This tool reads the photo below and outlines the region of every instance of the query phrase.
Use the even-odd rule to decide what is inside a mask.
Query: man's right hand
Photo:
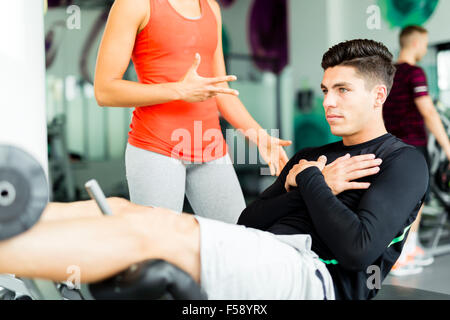
[[[355,180],[376,174],[380,171],[381,159],[375,159],[375,155],[371,154],[352,157],[348,154],[337,159],[322,170],[323,175],[327,184],[331,189],[333,194],[337,195],[347,190],[360,189],[367,189],[370,187],[370,183],[358,182],[352,182]]]
[[[204,101],[214,97],[219,94],[228,94],[238,96],[239,91],[218,85],[221,83],[233,81],[237,80],[236,76],[226,76],[211,78],[205,78],[198,75],[197,70],[201,62],[201,56],[197,53],[193,64],[181,81],[177,83],[177,91],[180,97],[180,99],[191,103]]]

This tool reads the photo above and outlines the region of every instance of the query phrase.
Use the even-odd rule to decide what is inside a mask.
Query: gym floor
[[[449,253],[434,257],[435,259],[434,263],[424,268],[422,273],[414,275],[400,277],[388,276],[382,284],[394,285],[419,289],[441,293],[450,295],[450,251]],[[430,243],[430,238],[426,236],[432,234],[436,230],[432,227],[436,222],[436,213],[443,212],[444,209],[433,200],[425,206],[424,213],[419,231],[419,235],[421,239],[421,243],[426,250]],[[441,239],[439,242],[439,247],[443,246],[447,247],[450,243],[450,236],[449,231],[444,229]]]
[[[414,288],[446,294],[450,295],[450,254],[440,256],[436,257],[432,265],[425,267],[422,273],[415,275],[399,277],[388,276],[383,283],[385,285],[394,285]]]

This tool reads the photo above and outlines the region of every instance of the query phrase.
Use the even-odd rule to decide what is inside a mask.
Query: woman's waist
[[[157,120],[174,121],[178,122],[199,120],[202,121],[212,121],[218,119],[219,115],[217,102],[215,98],[213,98],[200,102],[187,102],[183,100],[175,100],[164,103],[138,107],[134,109],[133,115],[134,117],[145,118],[148,120]]]
[[[182,101],[172,101],[174,102],[145,107],[136,108],[133,113],[132,123],[136,126],[152,128],[152,130],[172,130],[183,129],[192,132],[199,130],[205,131],[211,129],[220,129],[219,115],[215,101],[207,101],[199,103],[189,103]]]
[[[143,148],[157,148],[167,153],[171,153],[189,155],[196,150],[203,152],[203,150],[220,149],[226,144],[220,126],[218,117],[203,119],[199,118],[191,119],[174,119],[170,117],[165,118],[163,117],[156,118],[152,117],[140,117],[139,114],[134,114],[130,127],[129,138],[134,145]]]

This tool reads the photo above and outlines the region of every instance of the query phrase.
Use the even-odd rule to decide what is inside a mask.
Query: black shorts
[[[430,169],[430,160],[428,152],[426,146],[416,146],[417,150],[421,152],[423,155],[425,159],[428,166],[429,171]],[[429,200],[430,187],[430,183],[431,175],[428,181],[427,189],[424,200],[425,202]]]

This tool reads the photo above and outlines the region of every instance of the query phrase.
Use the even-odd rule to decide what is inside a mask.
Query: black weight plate
[[[0,240],[8,239],[24,232],[33,226],[39,219],[48,202],[49,194],[47,179],[44,171],[36,159],[24,151],[18,148],[10,146],[0,145]]]

